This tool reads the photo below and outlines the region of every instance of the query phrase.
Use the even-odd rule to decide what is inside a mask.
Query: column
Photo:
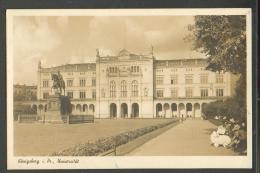
[[[131,106],[130,108],[129,103],[125,103],[127,104],[127,118],[132,118],[130,117],[131,113]]]

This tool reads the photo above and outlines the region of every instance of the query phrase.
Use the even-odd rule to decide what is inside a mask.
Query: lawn
[[[53,152],[62,150],[72,146],[79,143],[84,143],[88,141],[95,140],[100,138],[114,135],[131,130],[144,127],[161,123],[171,121],[171,119],[111,119],[105,119],[99,120],[99,119],[94,121],[96,123],[76,124],[40,124],[36,123],[30,124],[20,124],[16,122],[14,124],[14,154],[17,156],[42,156],[52,154]]]

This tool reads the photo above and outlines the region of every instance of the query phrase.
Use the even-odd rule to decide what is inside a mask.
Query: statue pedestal
[[[64,123],[63,118],[63,116],[61,114],[61,106],[60,95],[56,94],[54,95],[50,95],[47,100],[47,113],[46,111],[43,119],[43,121],[46,123]]]

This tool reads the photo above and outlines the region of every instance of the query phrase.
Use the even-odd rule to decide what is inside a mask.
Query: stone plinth
[[[63,119],[62,118],[61,112],[60,109],[61,111],[61,106],[60,95],[56,94],[54,95],[50,95],[47,100],[47,112],[45,112],[44,119],[45,122],[48,123],[64,123]]]

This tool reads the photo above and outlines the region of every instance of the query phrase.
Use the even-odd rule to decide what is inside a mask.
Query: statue
[[[58,90],[59,89],[61,95],[62,93],[62,88],[64,92],[64,96],[65,94],[65,83],[62,76],[58,70],[58,73],[56,74],[53,73],[51,74],[53,82],[53,85],[51,89],[54,89]]]
[[[96,57],[99,57],[100,56],[98,47],[96,50]]]

